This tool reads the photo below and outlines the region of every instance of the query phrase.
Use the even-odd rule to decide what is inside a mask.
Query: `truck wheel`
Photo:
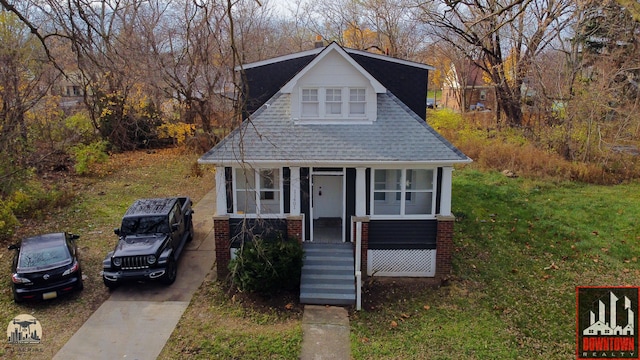
[[[161,279],[162,283],[166,284],[164,285],[169,285],[173,284],[177,276],[177,266],[175,262],[176,261],[171,260],[167,265],[166,273],[165,274]]]
[[[190,221],[189,232],[188,239],[187,237],[187,242],[191,242],[194,238],[195,233],[194,232],[194,228],[193,223],[194,222]]]
[[[104,285],[110,290],[110,291],[115,289],[120,285],[116,282],[113,282],[105,279],[103,278]]]

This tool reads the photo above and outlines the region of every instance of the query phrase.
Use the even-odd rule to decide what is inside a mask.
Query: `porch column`
[[[214,228],[215,249],[216,255],[216,262],[217,278],[220,280],[224,280],[229,273],[228,267],[231,258],[230,245],[231,242],[230,237],[230,231],[229,216],[224,215],[222,216],[213,216]]]
[[[287,224],[287,235],[288,239],[297,239],[298,243],[302,243],[304,239],[303,226],[303,219],[304,219],[303,215],[291,215],[286,218]]]
[[[441,199],[440,204],[440,215],[445,216],[451,216],[451,209],[452,187],[452,177],[453,167],[450,166],[442,167]]]
[[[293,216],[298,216],[301,214],[300,193],[300,167],[290,167],[290,214]]]
[[[216,197],[216,203],[215,216],[222,216],[227,214],[226,184],[225,173],[225,168],[222,166],[215,166],[215,175]]]
[[[452,255],[454,248],[453,243],[454,227],[455,217],[451,215],[447,216],[439,215],[437,218],[436,258],[436,277],[442,278],[450,275],[452,268]]]
[[[356,224],[361,222],[361,227],[356,225],[354,231],[352,239],[355,239],[354,244],[354,253],[361,258],[357,261],[360,265],[359,272],[360,270],[366,277],[367,273],[368,237],[369,218],[366,214],[366,168],[357,167],[356,170],[356,185],[355,198],[356,196],[355,215],[353,219]],[[360,230],[360,234],[358,234],[358,230]],[[360,240],[358,243],[358,237]]]
[[[366,168],[362,168],[358,167],[360,168],[356,168],[356,190],[355,195],[356,199],[355,212],[355,216],[358,217],[366,216]]]

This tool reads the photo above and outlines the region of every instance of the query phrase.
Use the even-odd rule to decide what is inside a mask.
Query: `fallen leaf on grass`
[[[422,307],[426,310],[429,310],[430,308],[430,306],[428,305],[424,305],[424,307]]]
[[[398,325],[396,321],[391,321],[390,325],[392,328],[396,328]]]
[[[362,343],[368,343],[369,341],[369,339],[367,337],[363,337],[361,340]]]
[[[288,310],[292,310],[294,306],[293,305],[292,303],[289,303],[285,305],[285,309]]]
[[[406,319],[410,317],[411,316],[405,313],[403,313],[402,312],[401,317]]]
[[[549,266],[544,268],[544,270],[548,270],[552,269],[555,270],[559,269],[559,268],[553,261],[552,264]]]

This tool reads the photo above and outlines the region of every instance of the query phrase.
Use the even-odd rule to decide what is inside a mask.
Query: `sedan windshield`
[[[47,247],[22,249],[19,256],[18,265],[18,270],[33,270],[49,268],[62,265],[69,262],[71,257],[67,247],[63,244],[58,245]]]

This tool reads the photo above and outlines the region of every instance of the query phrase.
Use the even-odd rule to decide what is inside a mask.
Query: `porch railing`
[[[362,221],[356,217],[352,217],[351,228],[351,232],[353,235],[353,227],[355,223],[355,235],[356,239],[355,250],[355,268],[356,290],[356,309],[361,310],[361,294],[362,282],[361,263],[362,235]]]

